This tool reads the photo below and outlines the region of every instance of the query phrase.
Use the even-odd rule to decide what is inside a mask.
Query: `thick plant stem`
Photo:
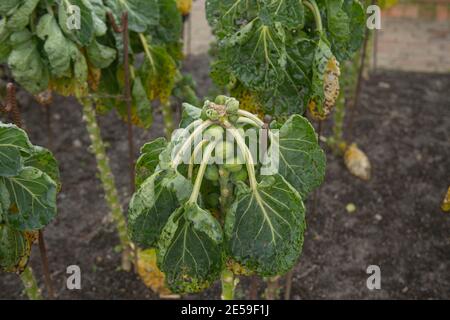
[[[169,101],[162,103],[161,108],[162,106],[162,111],[164,123],[164,129],[165,135],[169,140],[174,130],[174,123],[173,114],[171,106],[170,101]]]
[[[99,177],[102,183],[105,194],[106,201],[110,209],[113,220],[116,226],[120,242],[120,246],[122,251],[122,268],[127,271],[131,270],[131,248],[129,239],[127,233],[126,221],[121,207],[117,190],[112,172],[104,143],[101,137],[100,129],[97,122],[96,117],[95,110],[91,101],[86,99],[82,101],[83,109],[83,116],[91,142],[92,151],[96,158]]]
[[[24,288],[25,292],[30,300],[43,300],[42,296],[32,271],[31,267],[27,266],[25,269],[21,274],[20,277],[25,289]]]
[[[234,295],[236,283],[233,272],[229,270],[223,270],[221,276],[222,290],[222,294],[221,296],[222,300],[232,300],[234,299]]]

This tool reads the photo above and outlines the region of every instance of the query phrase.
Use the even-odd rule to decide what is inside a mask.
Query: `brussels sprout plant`
[[[28,263],[33,243],[37,240],[39,230],[41,230],[55,218],[57,212],[56,205],[56,196],[60,185],[59,172],[57,163],[51,152],[44,148],[32,145],[24,131],[16,126],[0,122],[0,271],[20,274],[29,298],[34,299],[40,299],[40,294]]]
[[[155,248],[157,252],[157,264],[165,274],[168,287],[175,293],[198,292],[208,287],[222,275],[223,298],[232,299],[235,281],[234,275],[251,275],[272,276],[286,273],[297,262],[302,249],[305,226],[305,209],[303,201],[308,194],[320,185],[324,177],[325,157],[318,144],[316,135],[308,120],[299,115],[293,115],[283,124],[276,122],[267,125],[255,115],[240,109],[236,99],[218,95],[214,102],[206,101],[202,109],[184,103],[183,117],[179,128],[168,143],[164,138],[159,138],[144,145],[136,167],[136,180],[138,188],[129,205],[129,233],[132,240],[143,248]],[[258,152],[252,151],[255,140],[259,153],[259,161],[255,156]],[[252,139],[254,133],[258,134],[257,139]]]

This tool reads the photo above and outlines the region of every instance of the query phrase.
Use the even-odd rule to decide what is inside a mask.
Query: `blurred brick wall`
[[[419,1],[404,1],[387,10],[385,10],[383,14],[388,17],[403,18],[419,18],[438,21],[442,22],[446,21],[450,21],[450,0],[421,0]]]

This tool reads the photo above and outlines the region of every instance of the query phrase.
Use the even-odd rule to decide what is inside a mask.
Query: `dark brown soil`
[[[346,171],[341,158],[328,153],[327,176],[320,193],[320,202],[314,215],[308,210],[308,225],[303,254],[295,272],[292,289],[292,299],[380,299],[450,298],[450,215],[440,211],[440,203],[450,183],[450,76],[441,75],[383,72],[372,76],[364,85],[361,104],[356,115],[354,139],[370,158],[373,168],[373,178],[367,183],[352,176]],[[113,226],[108,219],[108,211],[96,173],[95,158],[88,152],[89,140],[82,120],[80,107],[74,100],[58,98],[52,107],[53,144],[52,148],[60,164],[63,186],[59,199],[59,216],[45,231],[55,289],[58,299],[148,299],[156,297],[134,274],[119,270],[120,256],[115,249],[118,242]],[[109,145],[108,151],[125,208],[129,198],[126,126],[113,113],[99,118],[104,139]],[[48,145],[44,110],[34,103],[23,107],[23,119],[34,144]],[[0,274],[0,299],[23,299],[22,286],[18,276]],[[188,63],[198,82],[201,94],[208,93],[207,58],[202,56],[192,58]],[[82,272],[82,290],[66,290],[66,267],[73,264],[80,265]],[[151,130],[135,130],[137,146],[162,134],[162,120],[158,115]],[[381,290],[369,291],[366,286],[366,267],[377,264],[381,269]],[[34,248],[31,264],[44,291],[44,286],[38,250]],[[213,288],[192,298],[219,298],[219,284]],[[250,282],[243,278],[237,292],[237,298],[246,298]],[[357,211],[349,214],[345,208],[348,203],[355,203]],[[263,286],[260,281],[260,293],[262,298]]]

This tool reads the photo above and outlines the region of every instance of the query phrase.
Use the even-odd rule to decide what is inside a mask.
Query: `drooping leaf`
[[[0,180],[6,187],[10,196],[10,207],[7,214],[8,224],[16,230],[34,230],[44,228],[56,215],[56,201],[57,185],[49,176],[38,169],[31,167],[24,167],[18,176],[10,177],[0,177]]]
[[[59,26],[55,18],[52,14],[47,14],[42,16],[38,23],[36,32],[37,36],[43,40],[45,40],[44,49],[47,55],[51,73],[56,77],[70,76],[71,58],[71,47],[70,40],[66,39],[59,27]]]
[[[0,43],[2,44],[0,47],[0,63],[6,63],[12,48],[9,42],[10,31],[6,28],[6,19],[1,19],[0,17]]]
[[[161,272],[157,266],[156,255],[156,249],[148,249],[146,250],[138,250],[138,254],[137,265],[138,273],[145,285],[150,288],[153,292],[157,293],[161,297],[174,297],[170,291],[165,285],[165,275]]]
[[[159,162],[159,156],[164,150],[167,146],[167,142],[165,138],[161,137],[150,142],[145,144],[141,149],[141,155],[137,161],[135,170],[136,172],[136,186],[138,187],[149,177],[154,174]]]
[[[28,262],[31,251],[31,247],[36,238],[36,232],[26,232],[14,230],[5,224],[0,224],[0,271],[6,272],[21,273],[25,268]]]
[[[264,276],[272,276],[285,273],[294,266],[301,252],[305,227],[305,210],[300,195],[281,175],[276,174],[272,176],[264,176],[254,192],[249,187],[240,188],[236,195],[235,200],[226,214],[225,228],[227,252],[233,259],[250,270]]]
[[[62,0],[58,7],[58,18],[60,26],[64,33],[74,41],[83,46],[90,44],[95,35],[95,26],[92,15],[92,11],[88,8],[83,0]]]
[[[8,124],[4,124],[0,122],[0,176],[13,176],[18,175],[23,165],[23,161],[21,153],[30,153],[32,150],[32,146],[25,132],[14,125]]]
[[[175,45],[179,44],[182,32],[182,19],[181,15],[178,11],[175,0],[158,0],[159,16],[159,22],[150,28],[149,33],[152,37],[152,45]]]
[[[24,28],[29,24],[31,14],[32,14],[40,0],[28,0],[23,2],[23,3],[8,19],[7,24],[7,28],[13,31],[20,31]]]
[[[145,181],[141,185],[137,192],[133,196],[129,206],[128,225],[129,233],[132,241],[144,248],[150,248],[155,246],[163,228],[174,210],[178,207],[189,197],[192,190],[192,185],[188,180],[178,173],[172,170],[162,170],[156,172]]]
[[[94,40],[87,48],[87,56],[90,62],[94,67],[102,69],[107,68],[116,58],[116,50],[102,44]]]
[[[315,133],[313,128],[307,119],[299,115],[293,115],[282,125],[279,131],[279,144],[277,148],[275,145],[275,150],[279,150],[279,167],[278,171],[300,194],[304,198],[322,183],[325,173],[325,156],[323,150],[319,147]]]
[[[30,93],[37,94],[47,89],[49,80],[48,72],[40,55],[38,48],[38,44],[37,40],[26,28],[24,31],[16,32],[11,35],[10,42],[12,49],[8,59],[8,64],[12,72],[14,79]]]
[[[183,103],[182,106],[182,113],[180,125],[180,128],[184,128],[191,123],[196,120],[200,119],[202,109],[199,108],[188,103]]]
[[[324,39],[320,39],[318,42],[314,57],[312,81],[311,100],[309,107],[312,114],[315,117],[323,120],[330,114],[334,106],[339,95],[339,80],[340,72],[339,63],[334,56],[328,44]]]
[[[156,46],[152,46],[147,53],[146,51],[145,60],[140,71],[140,75],[147,93],[148,99],[152,101],[158,99],[163,103],[167,102],[175,85],[175,77],[177,69],[176,63],[170,55],[169,55],[164,47]]]
[[[15,9],[23,3],[23,0],[4,0],[0,1],[0,16],[10,16],[14,9]]]
[[[203,290],[212,284],[218,277],[223,268],[223,258],[222,249],[223,235],[221,227],[217,220],[209,212],[202,209],[196,204],[188,203],[179,208],[171,215],[169,220],[165,226],[158,245],[159,249],[158,254],[158,264],[161,270],[165,273],[168,286],[174,293],[197,292]]]
[[[332,1],[327,1],[327,9],[328,31],[328,39],[330,40],[333,53],[337,58],[341,62],[348,59],[351,59],[354,54],[361,46],[364,40],[365,26],[365,13],[362,4],[357,0],[336,0]]]
[[[120,23],[121,19],[122,13],[126,11],[128,12],[129,26],[129,30],[140,33],[145,32],[149,26],[158,24],[159,18],[159,13],[158,2],[155,0],[111,0],[106,2],[106,4],[111,10],[117,23]]]

